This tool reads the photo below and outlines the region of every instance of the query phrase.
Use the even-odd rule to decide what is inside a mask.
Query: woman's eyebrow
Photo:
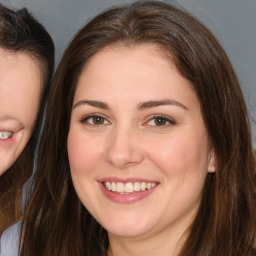
[[[188,110],[188,108],[186,106],[179,102],[175,100],[167,99],[163,99],[165,100],[151,100],[146,102],[140,103],[137,105],[137,109],[141,111],[155,107],[166,105],[178,106],[186,110]],[[88,105],[106,110],[108,110],[110,109],[109,105],[103,102],[94,100],[81,100],[77,102],[72,108],[73,109],[79,106],[84,105]]]
[[[109,104],[107,104],[103,102],[92,100],[81,100],[79,101],[75,104],[74,105],[72,108],[73,109],[79,106],[84,105],[89,105],[94,107],[101,108],[105,110],[109,110],[110,109],[108,105]]]
[[[188,108],[186,106],[179,102],[175,100],[169,99],[165,99],[161,100],[153,100],[141,103],[137,105],[138,110],[144,110],[149,109],[155,107],[166,105],[171,105],[180,107],[186,110],[188,110]]]

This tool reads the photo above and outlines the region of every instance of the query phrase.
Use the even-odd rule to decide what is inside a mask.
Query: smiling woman
[[[43,132],[33,193],[26,211],[22,232],[21,256],[35,256],[40,249],[41,255],[139,256],[143,255],[162,256],[253,256],[256,226],[255,191],[255,160],[253,155],[250,130],[245,103],[235,74],[225,53],[215,38],[202,24],[185,12],[165,3],[146,1],[111,9],[99,15],[78,32],[67,49],[57,70],[47,109],[45,128]]]
[[[152,44],[143,44],[139,46],[113,46],[104,48],[92,58],[88,66],[82,73],[78,81],[73,101],[76,107],[72,110],[68,140],[68,152],[72,179],[79,198],[93,216],[108,231],[110,244],[115,241],[116,236],[124,237],[143,238],[153,237],[164,240],[173,240],[162,249],[167,253],[174,252],[173,244],[177,244],[181,236],[186,230],[198,209],[201,199],[201,193],[207,173],[215,167],[214,155],[211,150],[196,94],[191,87],[190,82],[181,75],[170,58],[161,56],[159,46]],[[101,103],[97,106],[89,104],[76,105],[85,99],[96,100]],[[119,248],[115,253],[113,247],[111,253],[125,255]],[[143,256],[149,248],[145,242],[144,249]],[[101,105],[109,106],[102,109]]]
[[[39,107],[39,100],[41,96],[42,88],[41,73],[39,65],[29,56],[23,53],[11,53],[5,50],[0,49],[0,68],[1,72],[0,77],[0,100],[1,104],[0,117],[0,131],[1,137],[0,141],[1,145],[0,157],[1,161],[0,170],[1,174],[7,170],[14,163],[25,147],[32,133]]]
[[[54,62],[54,47],[50,36],[45,30],[25,9],[15,12],[0,5],[0,177],[0,236],[7,227],[21,219],[21,192],[23,184],[32,172],[33,154],[38,133],[40,126],[40,118],[36,117],[42,115],[43,107],[52,73]]]

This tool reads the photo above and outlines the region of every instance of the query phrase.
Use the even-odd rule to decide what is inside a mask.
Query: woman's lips
[[[17,134],[15,133],[11,133],[11,134],[8,132],[9,133],[3,132],[1,130],[0,135],[0,146],[7,147],[9,147],[15,144],[15,141],[17,141]]]
[[[159,184],[159,183],[155,182],[143,181],[125,181],[127,182],[119,181],[114,181],[113,179],[109,179],[109,180],[99,182],[99,183],[104,194],[107,198],[115,202],[120,203],[132,203],[140,200],[150,195]]]
[[[131,193],[137,193],[135,192],[145,191],[155,187],[157,183],[153,182],[129,182],[125,183],[121,182],[114,182],[106,181],[108,182],[103,182],[103,184],[107,190],[117,193],[126,193],[124,194]]]
[[[15,131],[11,131],[0,129],[0,146],[7,147],[11,147],[15,145],[19,145],[18,144],[16,144],[20,142],[24,132],[24,128],[20,128],[19,130]]]

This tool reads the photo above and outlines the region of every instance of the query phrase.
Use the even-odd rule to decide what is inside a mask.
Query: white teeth
[[[151,183],[147,183],[146,188],[149,189],[151,188]]]
[[[141,190],[144,191],[146,190],[146,184],[147,183],[143,182],[141,184]]]
[[[130,193],[133,192],[134,188],[132,183],[130,182],[128,183],[126,183],[124,187],[126,193]]]
[[[140,183],[141,182],[135,182],[134,185],[134,191],[140,191],[141,188]]]
[[[154,188],[156,185],[156,183],[151,183],[151,188]]]
[[[155,183],[147,182],[136,182],[134,183],[130,182],[126,183],[118,182],[105,182],[103,183],[106,189],[113,192],[124,194],[124,193],[127,194],[142,191],[148,190],[155,187],[157,184]]]
[[[11,137],[13,133],[8,131],[0,131],[0,139],[4,140],[10,138]]]
[[[111,185],[111,191],[115,192],[116,190],[116,183],[112,182]]]
[[[120,182],[117,182],[116,191],[116,192],[123,193],[124,193],[124,184]]]
[[[108,190],[111,190],[111,183],[110,182],[106,182],[105,185]]]

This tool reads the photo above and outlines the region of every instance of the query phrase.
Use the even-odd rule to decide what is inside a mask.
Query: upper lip
[[[155,183],[159,183],[158,181],[154,180],[152,180],[141,178],[132,177],[128,178],[109,177],[105,177],[103,178],[97,180],[97,181],[102,183],[107,182],[119,182],[124,183],[133,182],[131,183],[138,182]]]

